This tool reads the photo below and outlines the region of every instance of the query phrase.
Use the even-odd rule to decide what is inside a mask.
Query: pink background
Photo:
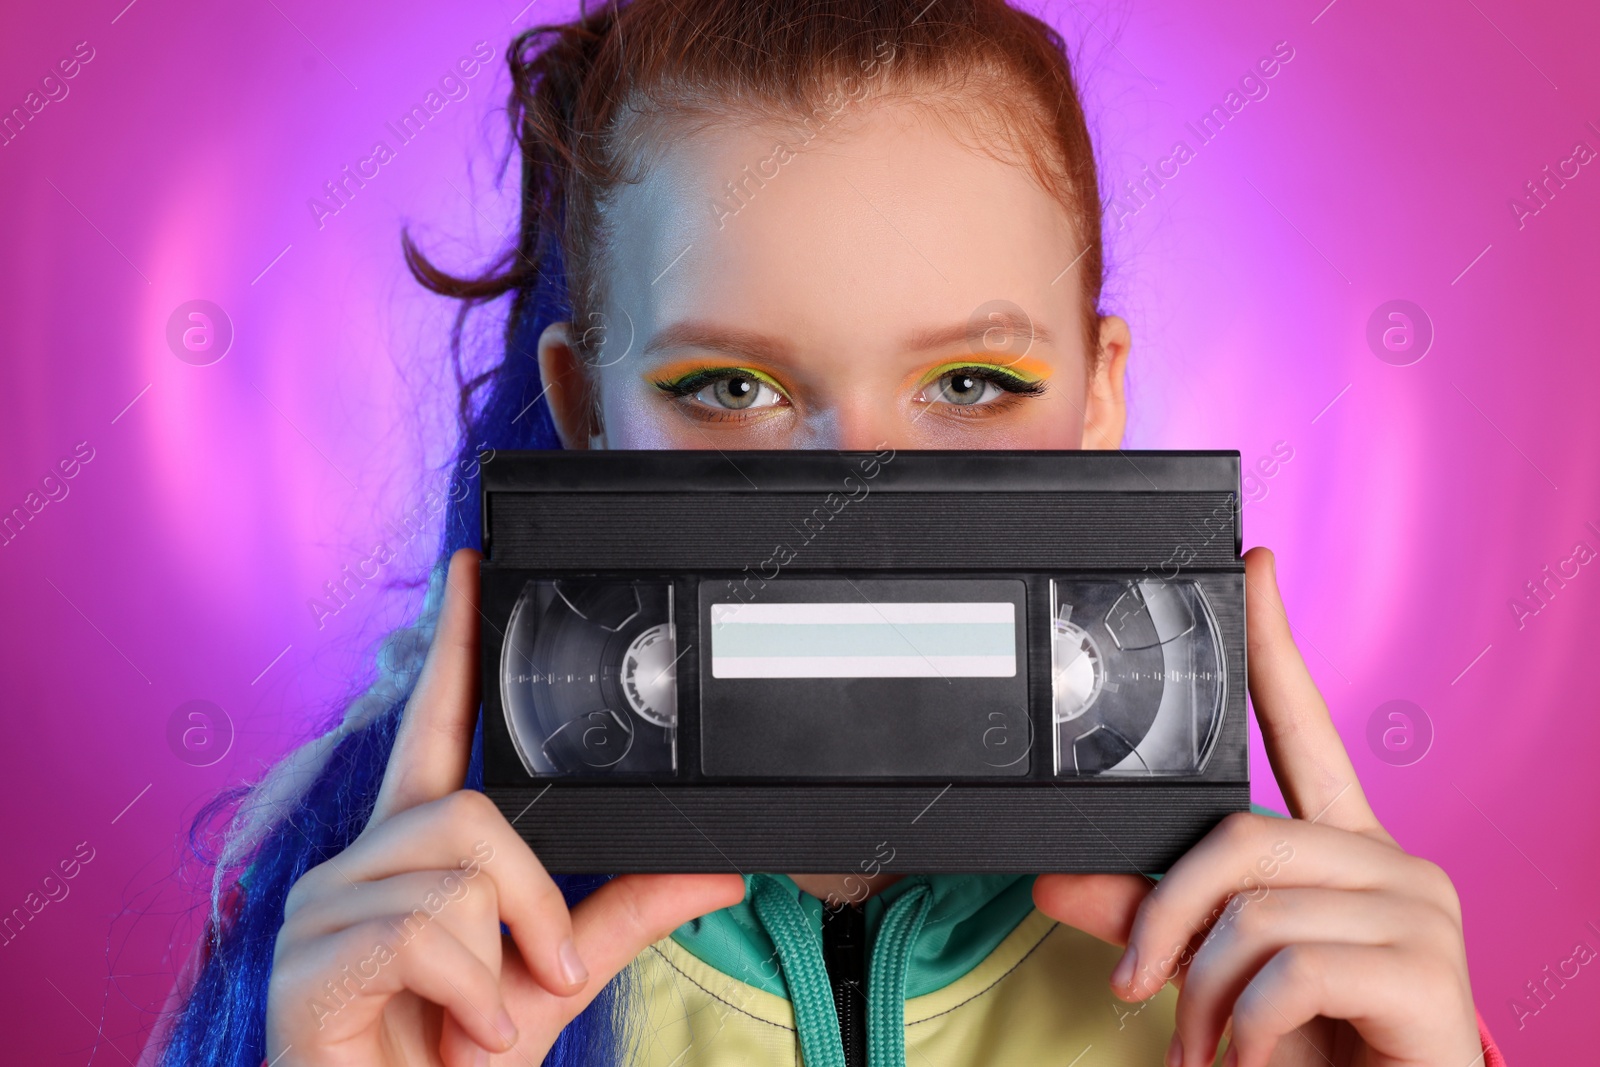
[[[82,40],[95,56],[0,154],[0,512],[19,506],[81,441],[94,455],[0,552],[6,745],[0,747],[0,808],[6,812],[0,913],[16,907],[83,841],[94,857],[0,954],[7,1059],[42,1064],[132,1060],[193,934],[193,865],[183,865],[180,833],[201,803],[312,734],[366,675],[374,638],[410,612],[438,524],[320,630],[306,602],[443,482],[451,440],[446,306],[409,282],[397,252],[403,222],[452,265],[481,263],[513,216],[515,182],[497,187],[506,81],[497,60],[320,229],[306,202],[378,138],[480,40],[501,52],[514,28],[559,13],[545,3],[460,5],[98,0],[17,11],[0,40],[0,108],[9,113]],[[1600,550],[1600,427],[1594,301],[1600,270],[1600,166],[1588,164],[1520,227],[1509,200],[1582,141],[1600,150],[1600,16],[1592,5],[1473,0],[1428,3],[1127,1],[1051,7],[1078,50],[1106,168],[1106,196],[1184,138],[1195,155],[1110,237],[1110,307],[1131,319],[1136,340],[1130,447],[1237,447],[1247,460],[1291,449],[1246,510],[1247,541],[1275,547],[1292,620],[1376,808],[1402,843],[1448,868],[1463,894],[1476,998],[1514,1063],[1548,1063],[1591,1043],[1600,979],[1586,967],[1520,1027],[1509,1001],[1582,941],[1600,949],[1596,672],[1600,566],[1585,565],[1520,626],[1508,602],[1581,541]],[[219,303],[237,332],[227,357],[208,367],[180,362],[164,341],[168,316],[192,298]],[[1406,367],[1380,361],[1365,340],[1368,316],[1392,298],[1421,305],[1436,335],[1424,359]],[[203,769],[178,760],[168,742],[168,717],[193,698],[223,707],[236,735],[225,757]],[[1368,717],[1393,698],[1420,705],[1435,731],[1430,750],[1409,767],[1382,762],[1367,741]],[[1295,54],[1210,144],[1186,130],[1282,40]]]

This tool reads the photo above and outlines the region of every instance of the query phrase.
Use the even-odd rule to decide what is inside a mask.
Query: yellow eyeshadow
[[[746,365],[706,359],[688,359],[668,363],[658,368],[648,376],[652,381],[669,383],[680,381],[698,372],[717,371],[731,374],[744,374],[758,379],[780,390],[784,387],[771,375]]]
[[[1044,361],[1028,357],[1019,357],[1013,360],[999,361],[989,358],[977,358],[944,363],[931,369],[922,376],[922,383],[927,384],[949,373],[965,369],[983,369],[992,368],[997,371],[1013,375],[1031,383],[1050,377],[1051,369]]]

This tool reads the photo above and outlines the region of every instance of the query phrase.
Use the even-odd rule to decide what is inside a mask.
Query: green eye
[[[1001,388],[993,382],[962,372],[955,372],[942,377],[933,384],[939,399],[945,402],[964,406],[973,405],[994,399],[1002,393]]]
[[[991,404],[1012,395],[1037,396],[1046,390],[1045,381],[1028,379],[998,367],[976,366],[950,368],[929,383],[920,399],[945,403],[960,407],[972,407]]]
[[[744,409],[755,406],[761,395],[764,384],[757,379],[741,375],[732,375],[716,381],[709,390],[716,405],[732,409]]]
[[[737,367],[698,369],[675,379],[659,380],[653,384],[670,396],[693,401],[699,406],[712,411],[742,411],[779,406],[787,401],[776,385],[763,375]]]

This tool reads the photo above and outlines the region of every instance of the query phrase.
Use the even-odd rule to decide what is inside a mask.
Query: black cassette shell
[[[1227,813],[1248,809],[1243,590],[1238,452],[878,452],[495,452],[482,455],[485,788],[552,871],[853,870],[887,841],[900,871],[1161,871]],[[777,591],[789,579],[914,586],[914,603],[864,597],[849,618],[842,603],[813,604],[744,633],[805,635],[823,654],[800,654],[780,642],[754,657],[775,699],[753,702],[751,714],[787,728],[840,693],[871,692],[874,700],[817,719],[837,730],[878,711],[898,683],[829,680],[837,662],[873,662],[878,673],[922,673],[902,686],[907,694],[985,685],[941,670],[970,660],[962,641],[998,626],[952,603],[927,605],[929,583],[1006,579],[1026,589],[1017,606],[1015,671],[1027,699],[1003,706],[970,697],[972,735],[1007,758],[984,760],[993,776],[949,772],[968,763],[902,758],[883,729],[870,734],[885,756],[849,766],[890,766],[897,774],[829,774],[826,763],[786,776],[783,759],[739,760],[737,750],[716,750],[716,766],[763,768],[762,777],[706,774],[702,708],[726,718],[734,683],[715,679],[709,651],[718,630],[703,600],[781,611]],[[506,627],[530,582],[579,579],[672,585],[676,683],[675,757],[661,773],[575,774],[530,767],[517,755],[502,689]],[[1174,772],[1143,773],[1128,755],[1148,723],[1067,773],[1053,754],[1052,582],[1182,583],[1204,604],[1215,710],[1203,758]],[[1157,663],[1147,648],[1122,662],[1138,678],[1188,679],[1196,670]],[[852,645],[899,641],[912,630],[908,655],[871,656]],[[748,730],[707,734],[749,744],[764,733],[755,721]],[[880,713],[919,721],[910,702]]]

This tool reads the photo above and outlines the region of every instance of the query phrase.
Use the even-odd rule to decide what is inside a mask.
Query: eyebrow
[[[752,330],[691,319],[675,323],[658,332],[643,349],[642,355],[648,357],[670,349],[689,348],[720,352],[742,359],[779,364],[793,361],[797,350],[787,340]],[[918,352],[965,345],[975,353],[982,352],[984,335],[991,329],[1002,329],[1008,337],[1026,338],[1031,343],[1051,344],[1055,340],[1049,329],[1018,309],[991,312],[985,320],[976,318],[942,327],[928,327],[913,331],[901,342],[904,350]]]
[[[997,328],[1003,330],[1007,336],[1025,338],[1031,343],[1052,344],[1055,339],[1047,327],[1037,322],[1024,312],[1018,309],[992,311],[985,319],[974,318],[944,327],[918,330],[909,335],[903,343],[904,348],[911,351],[922,351],[952,347],[964,344],[975,353],[982,352],[985,347],[982,343],[987,332]]]
[[[692,319],[672,324],[655,335],[641,352],[645,358],[665,350],[680,348],[693,348],[721,352],[733,356],[760,362],[781,363],[792,359],[795,351],[793,345],[782,339],[742,328],[723,326]]]

